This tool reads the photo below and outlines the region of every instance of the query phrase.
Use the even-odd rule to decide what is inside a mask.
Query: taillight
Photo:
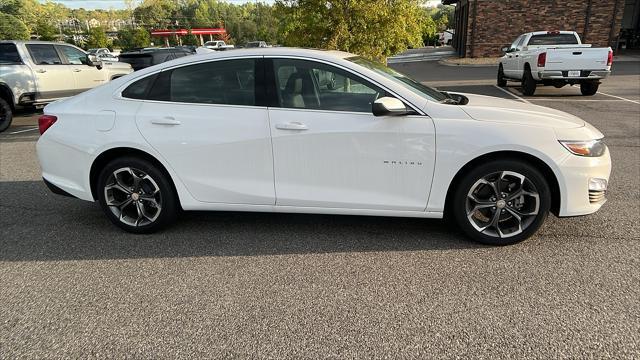
[[[611,49],[608,53],[607,66],[611,66],[613,62],[613,52]]]
[[[43,115],[38,118],[38,120],[39,130],[40,134],[44,134],[44,132],[48,129],[57,121],[57,117],[52,115]]]
[[[545,52],[541,53],[538,56],[537,66],[540,67],[545,67],[546,63],[546,57],[547,53]]]

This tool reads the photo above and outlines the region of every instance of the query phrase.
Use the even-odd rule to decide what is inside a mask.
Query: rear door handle
[[[284,123],[276,124],[275,128],[279,129],[284,130],[307,130],[308,128],[305,124],[298,122],[291,122],[287,123]]]
[[[174,120],[176,119],[172,117],[164,117],[166,118],[159,119],[155,119],[151,120],[152,125],[153,124],[160,125],[167,125],[172,126],[179,125],[182,123],[178,120]]]

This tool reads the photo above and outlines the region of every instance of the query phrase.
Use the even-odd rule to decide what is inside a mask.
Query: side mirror
[[[88,58],[88,65],[91,66],[95,67],[99,69],[102,69],[103,66],[102,61],[97,56],[93,55],[88,55],[87,60]]]
[[[390,97],[383,97],[374,101],[372,105],[372,111],[374,116],[398,116],[405,115],[409,113],[404,103],[398,99]]]
[[[507,53],[511,51],[509,50],[511,50],[509,46],[504,46],[506,47],[502,47],[502,49],[501,49],[503,53]]]

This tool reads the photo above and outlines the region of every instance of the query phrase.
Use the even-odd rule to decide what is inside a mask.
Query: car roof
[[[45,44],[66,45],[73,45],[68,43],[57,41],[50,41],[30,40],[0,40],[0,43],[4,43],[25,44]]]
[[[291,56],[310,57],[316,59],[331,61],[331,60],[344,59],[351,57],[358,56],[351,53],[334,50],[327,50],[300,48],[277,47],[265,48],[259,48],[245,48],[222,51],[213,51],[209,53],[199,54],[171,61],[171,65],[174,66],[183,63],[212,59],[219,59],[237,57],[268,56]]]

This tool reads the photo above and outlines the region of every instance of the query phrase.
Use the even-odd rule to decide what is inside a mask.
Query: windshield
[[[401,85],[410,90],[418,95],[433,101],[443,102],[450,98],[445,94],[437,90],[422,84],[388,67],[384,65],[370,61],[361,57],[357,56],[348,58],[346,59],[373,71],[396,83]]]

